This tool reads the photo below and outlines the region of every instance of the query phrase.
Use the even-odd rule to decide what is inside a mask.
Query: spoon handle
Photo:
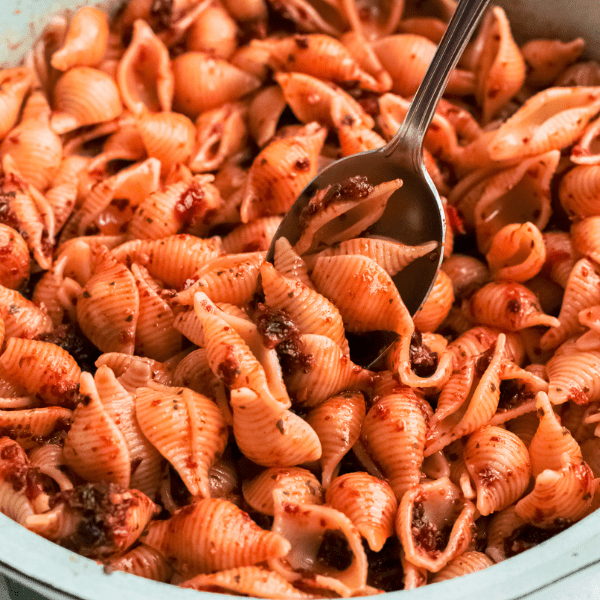
[[[395,136],[390,140],[383,150],[386,158],[396,152],[405,156],[412,164],[415,169],[419,168],[422,162],[422,145],[425,134],[434,115],[438,103],[444,91],[451,72],[461,55],[489,1],[490,0],[460,0],[443,37],[410,106],[405,119]]]

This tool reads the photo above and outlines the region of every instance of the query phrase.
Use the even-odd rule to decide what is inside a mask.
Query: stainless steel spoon
[[[307,185],[283,220],[274,237],[266,259],[273,261],[275,240],[285,236],[293,246],[300,237],[299,215],[317,191],[357,175],[366,176],[370,184],[374,185],[397,178],[403,179],[403,186],[391,196],[383,216],[368,229],[368,235],[386,237],[411,245],[434,240],[438,242],[439,249],[415,261],[395,276],[394,281],[408,310],[414,315],[428,296],[443,258],[443,243],[446,226],[443,208],[439,195],[423,164],[423,140],[450,75],[487,5],[489,0],[460,0],[458,5],[421,84],[416,93],[403,123],[396,134],[386,146],[346,157],[333,163],[323,170]],[[396,336],[389,332],[373,332],[350,342],[352,360],[364,366],[371,366],[387,349]]]

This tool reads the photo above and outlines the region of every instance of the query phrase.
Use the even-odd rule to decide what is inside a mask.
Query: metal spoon
[[[412,245],[434,240],[438,242],[438,249],[426,256],[416,260],[393,278],[407,309],[414,315],[426,299],[432,287],[443,258],[443,243],[446,225],[442,204],[438,193],[423,164],[423,140],[450,75],[487,5],[489,0],[460,0],[458,5],[421,84],[416,93],[403,123],[396,134],[386,146],[346,157],[330,165],[322,171],[307,185],[283,220],[274,237],[266,259],[273,262],[275,240],[285,236],[293,246],[301,234],[298,220],[301,212],[316,192],[353,176],[362,175],[367,177],[370,184],[374,185],[397,178],[403,179],[403,186],[390,197],[384,215],[367,231],[372,236],[382,236]],[[372,366],[396,337],[390,332],[373,332],[365,336],[358,336],[350,344],[352,360],[364,366]]]

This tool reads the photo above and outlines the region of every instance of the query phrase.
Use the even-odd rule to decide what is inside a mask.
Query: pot
[[[564,532],[522,554],[474,574],[407,592],[391,592],[385,600],[432,600],[440,598],[447,600],[522,600],[541,600],[553,597],[572,598],[597,598],[600,573],[600,510]],[[221,600],[232,596],[198,592],[148,580],[120,572],[106,574],[101,565],[71,552],[32,533],[0,513],[0,573],[7,577],[13,598],[65,600],[106,600],[111,598],[178,600],[198,598]],[[600,60],[600,14],[598,0],[577,0],[571,3],[557,0],[498,0],[507,12],[517,40],[534,37],[570,39],[582,36],[587,42],[587,56]],[[48,16],[62,10],[80,8],[84,3],[79,0],[4,0],[0,30],[0,65],[16,65],[43,28]],[[99,5],[102,9],[115,10],[120,2],[110,0]]]

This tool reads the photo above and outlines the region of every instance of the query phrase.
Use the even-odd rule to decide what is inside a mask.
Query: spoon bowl
[[[324,169],[308,184],[284,218],[273,239],[266,260],[273,262],[276,240],[285,236],[293,246],[301,236],[300,215],[316,193],[351,177],[362,176],[373,186],[396,179],[402,179],[402,186],[390,196],[383,215],[363,233],[360,237],[382,237],[409,245],[415,245],[432,241],[437,241],[437,249],[414,261],[392,278],[410,314],[414,315],[426,300],[432,288],[443,259],[443,245],[446,229],[444,209],[439,195],[423,164],[423,140],[449,77],[487,5],[489,0],[461,0],[458,5],[421,84],[412,101],[405,119],[395,136],[384,147],[349,156],[335,162]],[[390,332],[376,331],[350,339],[351,360],[362,366],[374,367],[397,336]]]

